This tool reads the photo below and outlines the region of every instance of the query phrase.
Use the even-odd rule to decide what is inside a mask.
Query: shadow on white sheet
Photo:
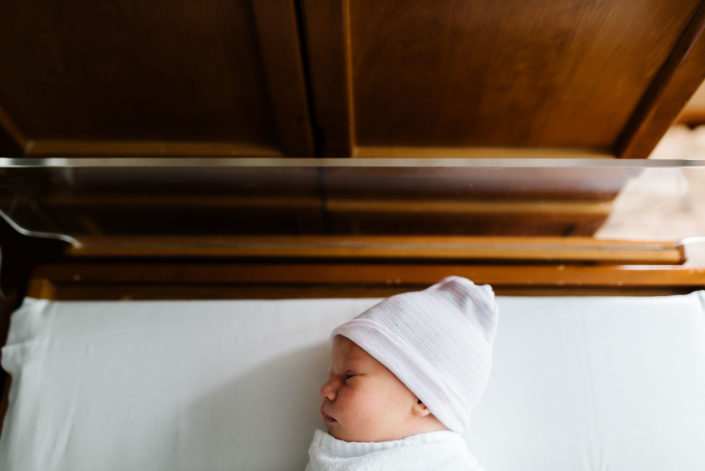
[[[373,301],[334,302],[266,301],[220,302],[48,303],[29,299],[13,317],[12,334],[3,352],[3,367],[13,375],[11,405],[0,442],[0,468],[4,470],[122,470],[126,469],[201,470],[252,470],[303,469],[307,459],[306,451],[315,427],[320,424],[318,389],[326,376],[329,358],[328,334],[334,326],[370,305]]]
[[[200,397],[186,407],[180,416],[178,427],[179,441],[189,443],[189,447],[177,446],[178,465],[183,469],[254,469],[253,457],[263,460],[267,456],[288,455],[290,464],[303,470],[307,447],[312,437],[312,431],[320,424],[314,376],[323,377],[328,367],[329,346],[324,343],[317,346],[294,352],[259,365]],[[221,450],[236,448],[241,451],[237,456],[224,455]],[[269,469],[283,466],[282,461],[268,462]],[[200,455],[208,456],[207,463],[193,453],[191,449],[198,449]],[[258,464],[263,469],[264,461]]]

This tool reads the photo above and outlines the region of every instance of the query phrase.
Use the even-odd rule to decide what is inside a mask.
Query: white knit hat
[[[490,285],[479,286],[464,278],[451,276],[422,291],[403,293],[386,299],[333,330],[332,337],[340,335],[350,339],[394,373],[429,409],[443,424],[453,431],[462,432],[468,424],[470,410],[479,400],[485,388],[491,368],[491,349],[498,323],[498,308]]]

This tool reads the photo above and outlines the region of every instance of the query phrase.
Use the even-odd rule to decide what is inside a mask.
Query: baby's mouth
[[[336,422],[337,422],[337,420],[328,414],[321,408],[320,412],[323,417],[325,423],[328,424],[332,424]]]

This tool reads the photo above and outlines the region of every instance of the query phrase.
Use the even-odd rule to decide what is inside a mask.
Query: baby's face
[[[413,393],[389,370],[352,341],[339,335],[334,341],[329,379],[321,388],[322,403],[321,411],[329,434],[340,440],[373,442],[399,439],[409,435],[414,424],[413,406],[418,402]]]

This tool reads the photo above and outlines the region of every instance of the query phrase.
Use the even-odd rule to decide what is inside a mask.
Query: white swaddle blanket
[[[347,442],[339,440],[317,429],[309,450],[309,462],[305,471],[389,471],[394,470],[417,471],[484,471],[476,459],[469,451],[462,435],[451,431],[442,431],[419,434],[399,440],[380,442]]]

